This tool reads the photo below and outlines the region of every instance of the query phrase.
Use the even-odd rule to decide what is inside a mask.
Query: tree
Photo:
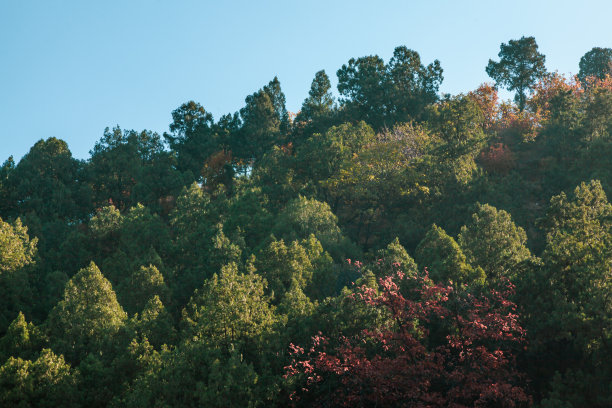
[[[215,408],[220,407],[236,408],[241,407],[252,408],[265,406],[262,400],[267,393],[262,388],[262,381],[252,364],[246,361],[236,349],[224,354],[219,350],[210,348],[203,342],[191,341],[183,344],[172,351],[162,352],[161,358],[154,360],[152,367],[139,376],[123,398],[116,398],[117,406],[136,408],[147,406],[180,407],[196,408],[205,406]]]
[[[387,127],[391,127],[398,121],[407,121],[411,119],[419,119],[425,106],[437,100],[437,92],[442,79],[442,70],[437,60],[426,67],[422,65],[418,53],[401,45],[394,50],[394,55],[387,66],[379,56],[369,56],[356,59],[352,58],[337,71],[338,81],[338,90],[343,97],[340,102],[349,120],[354,121],[363,120],[377,130]]]
[[[141,311],[148,301],[155,296],[160,296],[166,304],[169,299],[169,290],[165,284],[163,276],[153,264],[148,266],[142,266],[121,282],[117,288],[117,291],[122,304],[130,315]]]
[[[243,274],[238,271],[238,266],[234,263],[230,263],[222,268],[219,274],[215,274],[196,292],[183,312],[183,320],[188,338],[195,336],[213,348],[218,348],[226,352],[234,348],[240,352],[252,355],[256,353],[262,336],[271,330],[274,320],[273,312],[269,305],[269,299],[264,293],[267,283],[262,277],[252,272]]]
[[[438,101],[438,90],[443,80],[443,71],[439,61],[437,60],[425,67],[422,63],[418,53],[402,45],[394,49],[393,56],[389,62],[387,68],[388,87],[393,110],[391,114],[393,122],[405,122],[415,119],[420,119],[426,106]]]
[[[455,240],[450,236],[441,228],[433,224],[428,232],[416,249],[415,256],[417,262],[421,268],[426,268],[430,271],[432,279],[436,282],[444,282],[451,281],[456,284],[460,284],[483,283],[486,275],[482,269],[472,267],[467,261],[466,257]]]
[[[334,99],[331,93],[331,84],[329,78],[323,69],[316,73],[310,88],[309,95],[304,101],[301,109],[295,120],[297,122],[307,123],[311,121],[317,123],[329,118],[333,112],[334,108]]]
[[[175,331],[172,317],[166,309],[157,294],[150,298],[141,311],[134,316],[130,321],[131,327],[141,336],[147,339],[153,347],[159,348],[164,344],[173,344],[176,339],[176,329]]]
[[[182,194],[178,197],[175,209],[170,213],[170,222],[173,232],[171,264],[173,268],[172,276],[168,280],[168,284],[173,290],[173,300],[181,306],[187,303],[194,290],[202,285],[205,279],[210,278],[214,273],[218,273],[221,267],[230,262],[237,262],[241,261],[243,241],[235,242],[224,234],[224,225],[219,222],[225,221],[228,212],[222,197],[214,198],[195,183],[188,188],[184,188]],[[244,214],[244,218],[251,219],[250,214]],[[245,228],[245,223],[239,223],[240,227]],[[256,215],[253,220],[260,221]]]
[[[431,286],[426,277],[411,277],[400,272],[380,280],[380,291],[363,286],[351,300],[382,312],[390,317],[382,327],[366,327],[357,335],[331,338],[320,333],[312,337],[312,345],[310,349],[291,344],[292,362],[286,368],[286,376],[297,386],[292,398],[297,406],[346,406],[373,407],[454,406],[458,407],[477,406],[515,407],[528,405],[530,401],[514,362],[514,354],[524,340],[525,334],[514,311],[515,305],[507,299],[514,288],[510,285],[502,292],[492,291],[485,296],[475,297],[441,285]],[[415,287],[415,290],[402,292],[402,287]]]
[[[280,81],[275,77],[268,85],[244,99],[247,105],[240,110],[240,116],[242,120],[242,126],[231,142],[230,146],[233,154],[247,163],[251,163],[260,158],[276,144],[280,143],[289,126],[288,115],[285,106],[285,97],[280,87]]]
[[[297,284],[300,289],[304,289],[312,281],[314,273],[313,263],[305,246],[300,245],[299,241],[294,241],[287,245],[281,240],[274,240],[258,254],[258,258],[256,265],[259,272],[267,280],[270,290],[274,297],[276,303],[280,302],[293,283]]]
[[[588,77],[594,77],[600,79],[605,79],[606,75],[612,75],[612,48],[606,48],[594,47],[582,56],[579,63],[579,69],[578,77],[583,84],[586,84]]]
[[[91,253],[90,258],[99,264],[112,284],[118,285],[131,275],[135,269],[152,264],[163,271],[163,263],[160,256],[166,256],[170,251],[170,240],[169,229],[159,215],[151,213],[150,209],[138,203],[136,206],[131,208],[123,215],[113,206],[102,207],[90,221],[91,242],[90,240]]]
[[[325,184],[328,179],[336,174],[349,163],[352,157],[368,144],[375,140],[375,134],[372,128],[363,121],[353,124],[347,123],[329,128],[324,134],[315,134],[306,141],[298,150],[296,154],[296,172],[298,177],[313,190],[318,199],[326,201],[330,204],[332,211],[336,211],[341,197],[333,197],[332,192]]]
[[[7,358],[11,357],[17,357],[25,359],[30,359],[41,350],[47,339],[38,327],[33,324],[26,321],[24,314],[20,312],[13,322],[9,326],[5,335],[0,340],[0,363],[4,363]]]
[[[525,317],[531,345],[525,357],[528,361],[534,361],[530,368],[530,377],[534,379],[537,388],[547,392],[552,388],[547,404],[542,406],[562,406],[572,401],[580,405],[579,401],[585,401],[585,405],[595,407],[609,407],[608,389],[612,379],[610,368],[600,363],[612,359],[612,301],[610,295],[612,289],[610,267],[612,260],[612,208],[599,181],[582,182],[571,194],[562,193],[551,198],[550,205],[542,222],[546,235],[546,246],[542,255],[543,266],[534,270],[522,285],[522,297],[530,300],[524,302]]]
[[[547,279],[554,288],[555,295],[551,313],[564,323],[559,327],[564,336],[577,337],[585,348],[593,348],[593,339],[599,339],[600,345],[612,353],[610,346],[606,346],[608,340],[612,335],[612,321],[610,292],[612,288],[612,283],[609,265],[612,261],[612,207],[609,203],[600,183],[596,179],[588,183],[581,183],[574,191],[572,197],[562,193],[552,198],[544,224],[547,228],[547,243],[543,256],[546,266]]]
[[[102,274],[93,261],[89,266],[80,270],[66,285],[63,298],[54,308],[51,312],[46,323],[46,327],[50,334],[51,343],[54,348],[64,354],[69,361],[79,361],[91,352],[100,353],[104,351],[113,337],[124,324],[127,316],[118,301],[110,283]]]
[[[164,133],[164,137],[172,150],[177,152],[177,160],[178,168],[183,171],[190,171],[195,178],[199,178],[200,173],[207,157],[219,149],[219,141],[214,131],[214,123],[212,114],[208,112],[199,104],[193,101],[190,101],[183,104],[178,108],[172,112],[173,123],[169,127],[172,134]]]
[[[22,225],[21,221],[18,217],[13,223],[7,223],[0,218],[0,333],[3,333],[9,324],[17,315],[21,311],[29,312],[33,310],[31,299],[35,298],[34,294],[30,269],[35,264],[37,252],[37,238],[30,239],[28,235],[28,228]]]
[[[43,223],[58,219],[73,221],[83,219],[90,210],[89,195],[89,190],[83,182],[83,163],[73,158],[66,141],[52,137],[45,140],[40,139],[7,175],[6,183],[12,204],[13,210],[19,212],[4,215],[6,216],[27,215],[35,215]]]
[[[396,270],[400,270],[408,276],[417,276],[418,272],[418,266],[414,260],[400,243],[398,238],[396,237],[392,242],[388,244],[386,248],[377,251],[375,263],[373,267],[377,278],[380,278],[387,274],[391,273]]]
[[[536,81],[544,76],[546,72],[545,63],[545,56],[538,52],[538,47],[534,37],[522,37],[518,40],[509,40],[508,44],[502,43],[499,52],[500,61],[496,62],[490,59],[486,69],[487,74],[496,81],[497,85],[505,87],[511,91],[516,91],[515,99],[521,112],[525,109],[527,93],[532,91]]]
[[[140,202],[149,206],[158,204],[160,198],[176,194],[183,185],[182,175],[176,170],[176,164],[174,155],[164,149],[162,138],[156,133],[145,130],[138,132],[133,130],[125,131],[116,126],[112,130],[106,128],[102,137],[90,152],[91,156],[87,168],[89,182],[93,190],[95,205],[99,206],[111,204],[123,211],[135,205]]]
[[[340,101],[341,105],[345,110],[351,120],[363,120],[375,128],[383,127],[384,123],[385,114],[388,108],[388,102],[385,93],[386,68],[383,59],[377,56],[369,56],[356,59],[352,58],[348,61],[348,65],[344,65],[337,71],[338,81],[338,90],[343,97]]]
[[[458,243],[465,254],[469,263],[483,268],[488,278],[497,281],[503,278],[513,278],[517,272],[517,265],[531,258],[531,253],[525,245],[527,238],[525,231],[515,225],[509,213],[503,210],[499,210],[487,204],[482,205],[478,204],[477,210],[472,216],[472,220],[467,226],[463,226],[458,237]]]
[[[313,235],[320,241],[323,248],[327,251],[338,261],[343,261],[346,256],[354,257],[358,250],[354,244],[343,235],[338,225],[338,220],[327,203],[319,201],[313,198],[309,199],[300,195],[299,197],[290,201],[277,215],[272,233],[278,238],[290,242],[296,240],[306,239]]]
[[[29,264],[33,263],[37,250],[36,248],[38,239],[36,238],[30,239],[27,233],[28,228],[22,225],[21,221],[18,217],[12,225],[3,221],[0,217],[0,276],[11,273]]]
[[[0,367],[0,405],[7,407],[75,407],[80,406],[78,402],[79,390],[77,385],[78,375],[64,360],[63,356],[54,354],[50,349],[44,349],[35,361],[26,360],[12,357]]]
[[[484,132],[484,115],[478,103],[474,98],[463,95],[458,95],[446,99],[428,109],[428,125],[432,132],[437,138],[434,149],[434,162],[430,171],[432,175],[428,177],[430,185],[438,184],[440,188],[446,189],[445,195],[456,195],[447,188],[464,186],[471,181],[477,170],[475,159],[486,143],[487,136]]]

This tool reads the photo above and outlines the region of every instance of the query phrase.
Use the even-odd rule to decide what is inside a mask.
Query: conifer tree
[[[456,284],[484,283],[485,278],[485,274],[483,270],[479,268],[474,268],[467,262],[466,257],[455,240],[450,236],[441,228],[434,224],[432,226],[418,246],[416,250],[415,255],[417,262],[421,268],[426,268],[430,273],[431,278],[437,283],[443,283],[449,280]]]
[[[467,226],[463,226],[458,237],[458,243],[465,254],[469,263],[483,268],[489,279],[513,278],[517,272],[517,265],[531,258],[531,253],[526,246],[527,236],[523,229],[515,225],[509,213],[503,210],[499,210],[487,204],[479,205],[476,212],[472,216],[472,220]]]
[[[93,261],[90,265],[80,270],[66,285],[63,298],[54,308],[51,312],[46,323],[46,327],[50,335],[50,340],[54,349],[64,354],[69,361],[79,361],[89,353],[100,353],[104,351],[113,337],[124,324],[127,316],[117,299],[110,283],[102,274]]]

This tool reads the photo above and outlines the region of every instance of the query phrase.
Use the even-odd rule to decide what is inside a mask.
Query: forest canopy
[[[612,188],[612,49],[595,47],[582,56],[579,75],[569,78],[547,69],[534,37],[524,37],[501,44],[498,59],[481,68],[494,80],[462,95],[440,95],[443,71],[440,61],[422,61],[418,52],[399,45],[388,62],[375,55],[352,58],[337,70],[337,95],[325,70],[316,73],[300,112],[290,113],[277,76],[246,97],[242,109],[216,118],[197,101],[188,101],[174,109],[167,133],[107,127],[85,161],[74,158],[65,141],[54,137],[38,141],[18,163],[9,156],[0,169],[0,406],[49,407],[261,407],[268,406],[447,407],[608,407],[612,405],[612,206],[607,198]],[[497,93],[500,86],[517,93],[513,101],[501,101]]]

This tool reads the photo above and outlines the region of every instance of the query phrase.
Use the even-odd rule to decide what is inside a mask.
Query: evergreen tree
[[[441,228],[433,224],[429,231],[416,249],[415,256],[417,262],[421,268],[427,268],[433,281],[437,283],[443,283],[447,281],[451,281],[456,284],[483,284],[486,277],[484,271],[480,268],[473,268],[467,261],[466,257],[455,240],[450,236]]]
[[[38,238],[29,239],[28,228],[22,225],[21,221],[18,217],[13,223],[7,223],[0,218],[0,333],[3,333],[11,321],[22,311],[28,312],[33,310],[31,301],[34,297],[34,290],[31,275],[28,269],[33,267],[36,259]]]
[[[594,77],[600,79],[604,79],[608,75],[612,75],[612,48],[608,48],[594,47],[582,56],[579,63],[579,69],[578,77],[583,84],[586,84],[587,79],[590,77]]]
[[[193,101],[190,101],[183,104],[178,108],[172,112],[173,123],[169,127],[172,134],[164,133],[164,138],[168,143],[171,149],[177,153],[177,160],[178,168],[183,171],[190,171],[195,179],[199,179],[202,168],[206,159],[219,149],[219,141],[214,130],[214,122],[212,114],[208,112],[199,104]]]
[[[46,343],[46,338],[40,329],[32,323],[28,323],[25,319],[24,314],[20,312],[13,322],[9,326],[5,335],[0,340],[0,363],[4,362],[10,357],[16,357],[28,360],[33,358],[42,348]]]
[[[44,349],[35,361],[12,357],[0,367],[0,405],[6,407],[77,407],[79,394],[77,383],[79,377],[76,371],[71,369],[70,365],[65,362],[63,356],[54,354],[50,349]]]
[[[518,40],[510,40],[507,44],[501,43],[499,55],[500,61],[496,62],[490,59],[486,69],[487,74],[496,81],[497,84],[505,87],[511,91],[516,91],[515,99],[521,112],[525,109],[527,99],[527,93],[532,91],[534,85],[537,80],[543,77],[546,72],[545,63],[545,56],[538,52],[538,47],[534,37],[523,37]]]
[[[502,277],[509,278],[514,278],[518,271],[518,266],[531,258],[531,253],[525,245],[527,238],[525,231],[514,224],[509,213],[503,210],[499,210],[487,204],[482,205],[478,204],[476,213],[472,214],[472,220],[467,226],[463,226],[458,237],[458,243],[470,264],[481,267],[485,272],[490,280],[497,280]]]
[[[127,317],[118,301],[110,283],[102,274],[93,261],[89,266],[80,270],[66,285],[62,299],[51,312],[46,323],[46,327],[50,335],[50,340],[54,349],[64,354],[69,361],[80,361],[89,353],[100,353],[106,351],[109,344],[114,336],[124,324]]]
[[[223,267],[220,272],[207,281],[202,288],[195,293],[187,307],[183,312],[183,318],[186,332],[182,334],[187,338],[191,338],[195,336],[212,347],[217,347],[227,352],[233,348],[247,355],[257,354],[262,336],[271,330],[274,320],[273,311],[269,304],[269,299],[264,293],[266,281],[258,275],[252,272],[241,274],[236,264],[232,263]]]
[[[309,128],[315,131],[321,131],[331,118],[334,113],[335,108],[334,103],[334,98],[331,92],[331,84],[329,78],[323,69],[316,73],[311,85],[309,92],[309,96],[304,100],[300,111],[296,117],[295,122],[300,123]]]
[[[169,300],[169,290],[164,281],[164,277],[154,265],[150,265],[146,267],[142,266],[121,282],[117,288],[117,293],[122,305],[130,315],[141,311],[147,302],[155,296],[160,297],[167,303]]]

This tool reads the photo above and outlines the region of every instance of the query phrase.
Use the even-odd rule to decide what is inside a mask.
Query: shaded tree
[[[309,92],[309,96],[304,100],[300,111],[296,117],[295,122],[307,124],[313,121],[316,125],[320,126],[333,115],[334,107],[334,98],[331,92],[331,84],[329,78],[323,69],[316,73],[311,85]]]
[[[188,101],[172,112],[173,121],[169,127],[172,134],[164,133],[164,139],[168,142],[170,149],[177,153],[177,164],[179,169],[183,171],[190,171],[193,177],[198,179],[205,160],[218,149],[219,142],[214,127],[213,115],[208,112],[199,104],[193,101]]]
[[[442,79],[442,70],[437,60],[426,67],[422,65],[418,53],[403,46],[394,49],[394,55],[387,66],[379,56],[369,56],[356,59],[352,58],[337,71],[338,79],[338,90],[343,97],[340,101],[342,107],[350,121],[363,120],[376,129],[393,126],[396,121],[403,121],[419,118],[425,106],[437,100],[437,92]]]
[[[24,314],[20,312],[9,326],[5,335],[0,340],[0,364],[10,357],[21,358],[26,360],[31,359],[39,352],[46,343],[47,339],[39,328],[32,323],[25,320]]]
[[[545,64],[545,56],[538,52],[538,47],[534,37],[523,37],[518,40],[509,40],[508,44],[502,43],[500,47],[499,58],[499,63],[490,59],[486,69],[487,74],[495,80],[498,86],[500,85],[512,91],[516,91],[515,99],[521,112],[523,111],[526,105],[527,93],[531,92],[536,81],[544,76],[546,72]]]
[[[276,77],[267,85],[245,99],[246,106],[240,110],[240,117],[243,125],[230,142],[230,147],[234,155],[249,164],[260,158],[276,144],[280,144],[289,127],[288,114],[285,107],[285,97],[281,90],[279,81]]]
[[[579,70],[578,77],[583,84],[586,84],[588,77],[594,77],[600,79],[605,79],[606,75],[612,75],[612,49],[608,48],[594,47],[582,56],[579,63]]]
[[[148,301],[155,296],[161,297],[167,303],[169,299],[169,290],[164,281],[164,277],[153,264],[148,266],[142,266],[121,282],[117,288],[117,293],[122,305],[130,315],[141,311]]]

